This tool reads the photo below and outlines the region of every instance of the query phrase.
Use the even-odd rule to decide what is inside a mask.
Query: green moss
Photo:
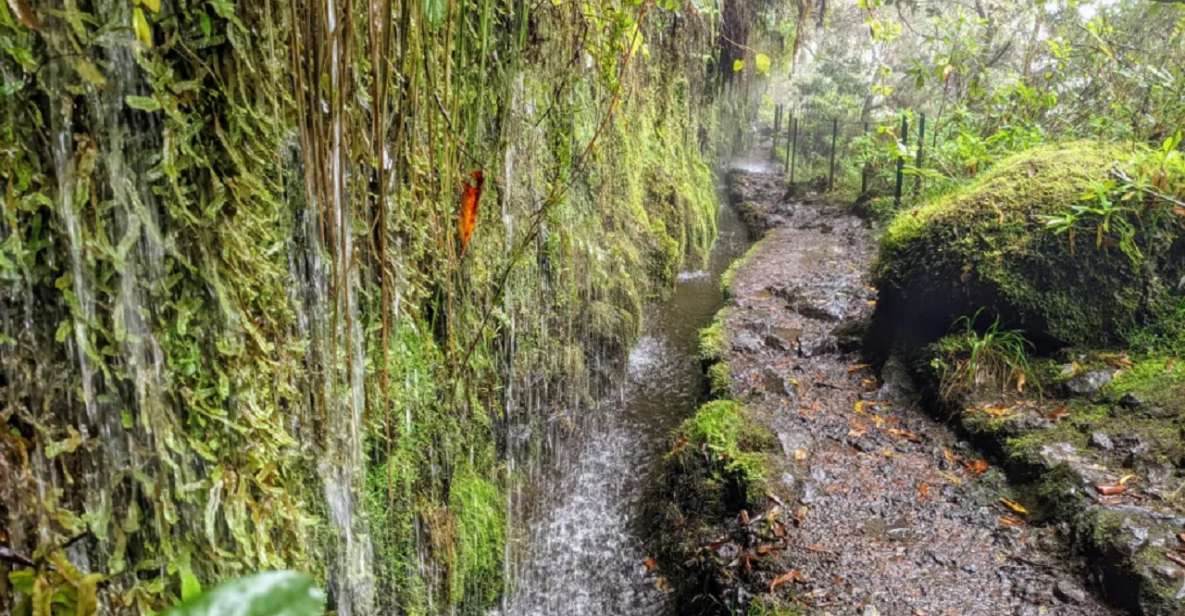
[[[1109,179],[1113,165],[1127,161],[1144,150],[1092,141],[1037,147],[1006,159],[961,190],[898,214],[884,233],[874,275],[889,304],[901,312],[915,306],[924,314],[913,314],[913,318],[947,324],[984,306],[1037,339],[1079,344],[1129,340],[1147,324],[1166,317],[1166,307],[1178,305],[1173,292],[1158,280],[1179,268],[1172,256],[1174,238],[1180,234],[1174,223],[1157,216],[1143,221],[1130,214],[1135,234],[1131,241],[1145,259],[1134,262],[1117,231],[1105,236],[1103,243],[1096,245],[1096,227],[1089,217],[1080,222],[1072,235],[1055,233],[1050,221],[1089,199],[1092,188]]]
[[[742,488],[750,502],[757,502],[764,492],[770,453],[777,445],[776,437],[766,428],[755,423],[741,404],[730,400],[716,400],[703,405],[695,414],[681,425],[679,435],[688,441],[690,448],[708,453],[711,478],[734,481]]]
[[[471,605],[474,613],[483,614],[482,607],[494,603],[502,592],[503,561],[506,536],[506,499],[497,485],[470,472],[463,472],[453,479],[449,504],[457,519],[457,534],[456,561],[452,570],[452,596],[455,605]]]
[[[745,616],[801,616],[806,613],[802,607],[795,605],[786,605],[774,598],[761,597],[751,602]]]
[[[725,325],[728,317],[729,309],[723,308],[716,313],[710,324],[699,331],[698,338],[698,354],[701,361],[710,362],[723,359],[727,348],[727,333]]]
[[[732,262],[723,273],[720,280],[721,288],[726,297],[731,296],[731,289],[735,277],[737,273],[760,249],[769,236],[767,235],[751,245],[747,250],[746,253]]]

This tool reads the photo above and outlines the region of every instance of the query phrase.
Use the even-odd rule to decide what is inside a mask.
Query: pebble
[[[1054,591],[1054,595],[1058,598],[1067,603],[1076,604],[1081,604],[1085,602],[1087,597],[1085,591],[1076,585],[1066,580],[1060,580],[1055,584]]]
[[[1114,444],[1110,437],[1104,433],[1096,431],[1092,433],[1089,442],[1092,447],[1105,451],[1109,451],[1114,449]]]

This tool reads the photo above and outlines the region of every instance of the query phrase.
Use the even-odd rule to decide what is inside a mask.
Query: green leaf
[[[755,67],[758,73],[762,75],[768,75],[772,66],[772,62],[769,56],[762,53],[758,53],[755,58]]]
[[[226,582],[199,596],[188,600],[166,612],[164,616],[321,616],[324,612],[324,593],[314,585],[313,580],[306,575],[290,571],[260,573]]]
[[[106,80],[96,65],[89,61],[81,57],[73,58],[72,65],[79,76],[95,87],[101,87],[105,85]]]
[[[745,64],[744,60],[738,59],[733,62],[733,69],[734,73],[738,73],[744,70]]]
[[[181,597],[185,602],[196,597],[201,594],[202,588],[201,583],[193,572],[191,567],[187,565],[179,567],[178,574],[180,579],[181,591]]]
[[[148,8],[148,9],[154,13],[159,13],[161,6],[160,0],[141,0],[141,4]]]
[[[68,336],[71,329],[71,320],[64,320],[60,322],[55,334],[55,341],[59,343],[64,343]]]
[[[137,110],[149,112],[159,111],[161,107],[160,103],[153,97],[129,95],[125,97],[126,104],[130,107]]]
[[[433,27],[439,26],[444,20],[446,12],[446,4],[445,0],[424,0],[424,12],[429,24]]]
[[[138,40],[146,46],[153,47],[152,31],[145,15],[141,8],[138,7],[133,10],[133,29]]]

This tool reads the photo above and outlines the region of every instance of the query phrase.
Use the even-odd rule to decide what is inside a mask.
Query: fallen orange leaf
[[[925,483],[919,483],[917,486],[917,491],[919,498],[924,499],[928,498],[929,494],[929,485]]]
[[[914,443],[921,443],[923,440],[921,436],[908,430],[896,428],[887,429],[889,434],[895,437],[904,439]]]
[[[1122,485],[1096,485],[1095,488],[1100,495],[1107,496],[1122,494],[1126,491],[1126,486]]]
[[[1060,405],[1048,414],[1046,416],[1047,419],[1054,423],[1056,423],[1069,415],[1069,411],[1067,405]]]
[[[771,581],[769,591],[771,593],[775,591],[777,587],[786,583],[802,581],[803,578],[801,573],[796,569],[792,569],[776,577]]]
[[[986,472],[989,468],[989,464],[983,458],[964,462],[964,467],[971,473],[975,475],[980,475]]]
[[[460,210],[458,217],[458,230],[461,249],[461,254],[464,255],[475,228],[481,194],[484,183],[484,174],[480,169],[471,172],[472,183],[468,182],[464,184]]]
[[[997,404],[989,404],[983,406],[980,410],[989,415],[995,417],[1005,417],[1013,414],[1015,410],[1011,407]]]
[[[647,557],[643,563],[645,567],[648,572],[653,572],[658,568],[658,564],[656,560],[652,557]]]
[[[1009,509],[1018,514],[1025,515],[1029,513],[1025,507],[1019,503],[1007,497],[1001,497],[1000,502]]]
[[[1021,526],[1024,524],[1023,520],[1010,516],[1004,515],[1006,516],[1000,516],[998,519],[1001,524],[1007,526]]]

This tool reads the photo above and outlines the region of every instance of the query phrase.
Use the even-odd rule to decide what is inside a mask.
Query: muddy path
[[[867,281],[876,245],[874,229],[844,209],[811,196],[788,197],[780,173],[749,162],[729,172],[729,197],[752,228],[765,234],[732,276],[725,327],[733,396],[751,409],[778,434],[791,470],[782,479],[798,498],[790,504],[796,524],[782,565],[799,571],[796,595],[811,613],[856,614],[1113,614],[1096,596],[1057,540],[1056,529],[1029,525],[1024,511],[1010,507],[1008,487],[1002,475],[945,425],[930,418],[921,408],[903,366],[892,359],[878,372],[862,362],[861,331],[875,307],[876,292]]]

